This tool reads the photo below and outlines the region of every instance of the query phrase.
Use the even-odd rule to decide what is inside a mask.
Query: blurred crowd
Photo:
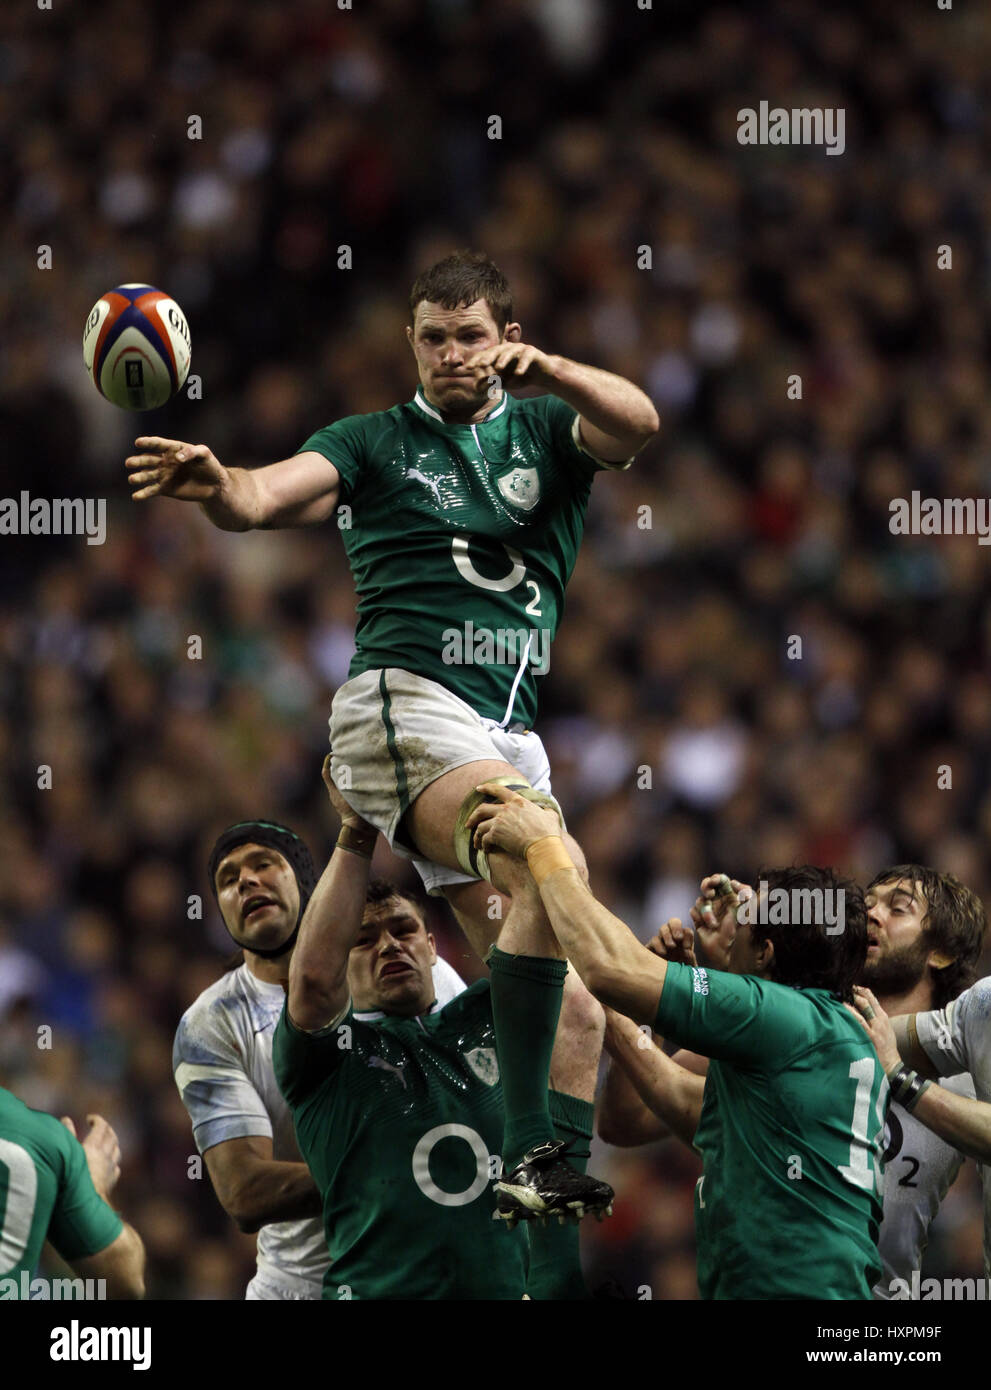
[[[991,405],[985,390],[991,250],[989,18],[978,9],[780,0],[752,10],[665,1],[650,14],[630,0],[377,0],[344,12],[324,0],[202,0],[194,5],[100,3],[0,11],[0,442],[5,494],[108,498],[108,539],[0,536],[0,1082],[42,1110],[108,1116],[126,1155],[118,1203],[148,1243],[150,1297],[240,1298],[254,1257],[194,1168],[190,1125],[171,1078],[171,1038],[181,1012],[223,969],[227,942],[203,875],[210,844],[225,823],[262,812],[295,825],[324,856],[337,829],[319,779],[330,704],[353,650],[354,595],[336,530],[222,535],[188,504],[130,502],[122,463],[140,432],[206,442],[223,462],[249,466],[290,456],[322,424],[411,398],[416,378],[404,333],[409,285],[419,270],[457,245],[484,248],[510,277],[526,342],[625,374],[650,391],[663,429],[629,472],[596,481],[586,539],[543,690],[541,723],[560,799],[589,860],[593,889],[644,938],[690,905],[702,873],[812,860],[866,879],[886,863],[916,859],[956,873],[991,903],[991,622],[977,537],[892,536],[891,498],[991,496]],[[615,1218],[584,1233],[589,1281],[637,1296],[694,1298],[693,1155],[671,1142],[638,1151],[597,1150],[596,1168],[619,1192]],[[187,312],[201,397],[135,417],[106,404],[86,379],[79,350],[85,314],[103,291],[130,280],[165,288]],[[737,111],[760,104],[844,107],[847,151],[737,144]],[[940,1216],[928,1269],[963,1277],[981,1273],[977,1171],[969,1163]],[[470,978],[480,972],[441,906],[431,908],[446,956]],[[381,850],[377,867],[411,882],[407,869]]]

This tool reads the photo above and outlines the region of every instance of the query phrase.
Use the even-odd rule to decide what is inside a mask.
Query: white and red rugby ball
[[[188,375],[191,353],[189,326],[179,305],[164,293],[146,284],[123,284],[109,291],[96,302],[87,319],[83,337],[84,364],[99,392],[111,403],[128,410],[153,410],[163,405],[182,387]]]

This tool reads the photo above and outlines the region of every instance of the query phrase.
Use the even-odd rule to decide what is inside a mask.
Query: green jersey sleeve
[[[68,1261],[96,1254],[112,1243],[123,1230],[123,1221],[98,1194],[92,1181],[83,1147],[58,1121],[51,1119],[51,1132],[54,1143],[60,1151],[63,1171],[48,1231],[48,1239],[59,1254]]]
[[[774,1062],[782,1066],[795,1051],[812,1043],[811,1026],[793,991],[750,975],[742,976],[669,962],[654,1027],[659,1034],[707,1057],[744,1066]]]
[[[588,481],[604,466],[577,444],[575,425],[579,414],[557,396],[547,395],[530,401],[542,423],[546,436],[546,445],[553,454],[564,461],[570,470],[577,470],[579,476]]]
[[[351,1002],[339,1017],[318,1030],[311,1032],[298,1028],[289,1017],[287,998],[273,1036],[273,1065],[277,1082],[284,1098],[291,1107],[298,1106],[345,1060],[350,1049],[353,1032],[365,1026],[354,1019]]]
[[[365,416],[353,415],[342,419],[317,431],[300,446],[296,453],[312,451],[318,452],[334,464],[340,475],[340,499],[348,503],[353,497],[359,481],[359,475],[366,456]]]

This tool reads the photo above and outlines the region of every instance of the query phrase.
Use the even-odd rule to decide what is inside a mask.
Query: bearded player
[[[509,889],[512,876],[499,857],[477,852],[465,827],[482,780],[501,780],[556,811],[545,751],[533,729],[538,691],[582,535],[592,481],[597,471],[626,468],[660,425],[650,399],[627,379],[525,345],[505,276],[483,255],[456,253],[432,267],[412,286],[408,335],[421,382],[412,400],[389,410],[341,420],[311,435],[292,458],[251,471],[223,466],[206,446],[144,436],[127,462],[135,500],[164,495],[199,502],[214,525],[227,530],[322,524],[340,507],[339,526],[358,591],[357,648],[348,679],[334,697],[331,719],[334,780],[360,815],[382,832],[394,850],[412,859],[429,893],[444,893],[470,937],[490,926],[491,884]],[[599,1191],[562,1162],[546,1098],[553,1028],[529,1035],[513,977],[493,979],[492,1002],[506,1101],[505,1195],[523,1215],[595,1205]],[[512,900],[506,925],[546,939],[559,959],[562,955],[535,894]],[[509,396],[503,386],[543,388],[548,394],[519,401]],[[581,866],[580,848],[566,835],[567,850]]]

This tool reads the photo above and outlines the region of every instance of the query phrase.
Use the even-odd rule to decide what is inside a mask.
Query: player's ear
[[[955,958],[944,951],[938,950],[934,950],[929,953],[927,960],[927,964],[931,967],[938,970],[944,969],[954,962]]]
[[[519,323],[513,322],[506,324],[503,333],[503,341],[518,343],[522,341],[521,327]]]
[[[437,961],[437,953],[434,935],[427,931],[427,939],[431,953],[431,965],[433,966]]]
[[[406,334],[409,345],[413,348],[413,329],[411,325],[406,325]]]

